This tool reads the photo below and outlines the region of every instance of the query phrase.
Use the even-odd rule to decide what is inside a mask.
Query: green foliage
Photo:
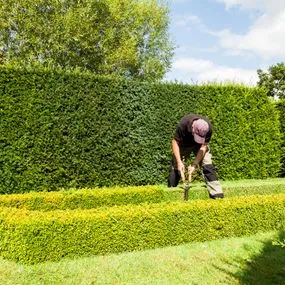
[[[124,251],[139,250],[178,244],[195,241],[203,241],[216,239],[224,237],[232,237],[252,234],[261,231],[267,231],[284,227],[284,216],[285,194],[277,195],[242,197],[218,201],[213,200],[203,201],[162,203],[156,204],[113,207],[105,209],[53,211],[49,212],[29,211],[22,209],[0,208],[0,256],[18,262],[32,264],[52,260],[58,260],[64,257],[115,253]]]
[[[272,97],[276,97],[281,99],[285,99],[285,64],[283,63],[278,63],[275,65],[273,65],[269,67],[268,71],[262,71],[261,69],[257,70],[257,71],[259,78],[258,85],[261,86],[265,87],[268,91],[268,96]]]
[[[285,248],[285,239],[282,241],[275,241],[274,240],[273,245],[279,246],[283,248]]]
[[[88,0],[75,1],[65,0],[61,1],[53,0],[24,0],[20,1],[8,0],[0,0],[0,45],[3,55],[4,63],[18,63],[24,66],[37,63],[48,67],[79,68],[91,71],[97,74],[114,74],[126,77],[152,81],[162,79],[170,66],[173,50],[173,46],[168,33],[168,26],[169,22],[167,5],[163,1],[153,0]]]
[[[162,128],[156,131],[157,141],[161,140],[164,144],[163,149],[170,148],[170,139],[176,124],[183,115],[192,112],[200,114],[209,118],[213,125],[214,131],[210,145],[213,156],[214,165],[216,166],[219,176],[224,180],[247,178],[259,178],[276,177],[280,169],[280,136],[278,116],[273,103],[267,98],[264,90],[259,88],[250,88],[243,86],[235,85],[219,86],[221,85],[202,86],[160,85],[158,90],[153,92],[156,116],[160,121],[156,126]]]
[[[281,175],[283,177],[285,177],[285,99],[284,99],[277,102],[277,109],[279,110],[280,120],[281,139],[282,144],[281,145],[281,164],[282,162]]]
[[[279,128],[279,119],[278,114],[273,103],[267,98],[264,90],[259,88],[249,88],[242,86],[230,86],[226,87],[210,87],[205,90],[205,98],[200,98],[201,104],[199,107],[200,112],[204,113],[212,120],[214,127],[214,134],[211,142],[215,164],[217,164],[217,168],[223,179],[262,178],[275,177],[279,174],[280,168],[280,146],[281,140]]]
[[[12,207],[30,210],[51,211],[51,210],[82,209],[88,209],[100,207],[109,207],[117,205],[137,204],[144,203],[158,203],[164,200],[164,195],[162,187],[158,186],[140,186],[135,187],[123,187],[88,189],[74,190],[54,192],[33,192],[22,194],[0,195],[0,207]]]
[[[30,70],[22,68],[1,67],[0,75],[0,193],[21,193],[29,191],[51,191],[60,188],[87,188],[120,185],[151,185],[165,183],[168,173],[171,157],[170,143],[177,123],[183,115],[192,112],[207,116],[213,122],[214,132],[211,143],[211,148],[219,177],[224,180],[243,178],[259,178],[276,177],[280,171],[280,135],[278,115],[274,105],[268,98],[263,89],[240,86],[194,86],[175,84],[149,84],[109,77],[99,77],[88,73],[56,71],[45,69]]]
[[[115,206],[132,204],[153,203],[157,203],[169,201],[184,201],[184,189],[181,187],[173,188],[169,188],[165,186],[147,186],[136,186],[105,188],[107,187],[88,189],[75,189],[47,192],[31,192],[23,194],[8,194],[0,195],[0,207],[11,207],[30,210],[50,211],[53,210],[80,209],[87,209],[103,207],[105,208]],[[223,192],[227,198],[232,197],[255,195],[264,195],[285,193],[285,180],[279,182],[274,180],[265,182],[261,180],[262,184],[246,183],[242,185],[238,185],[235,181],[233,186],[228,185],[222,181]],[[202,185],[202,183],[193,183],[189,193],[189,200],[194,200],[209,199],[208,191]]]

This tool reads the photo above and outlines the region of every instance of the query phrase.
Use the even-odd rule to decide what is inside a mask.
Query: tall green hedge
[[[211,147],[219,177],[224,179],[276,177],[280,170],[280,137],[278,115],[263,89],[230,85],[192,86],[173,83],[149,84],[72,72],[45,70],[27,70],[0,66],[0,193],[17,193],[31,191],[54,190],[60,187],[85,187],[123,185],[140,185],[165,183],[170,163],[171,153],[170,144],[176,124],[183,115],[192,112],[207,116],[213,122],[214,132]]]
[[[281,139],[282,143],[281,144],[281,165],[282,163],[281,172],[281,176],[284,177],[285,177],[285,101],[284,99],[277,102],[277,107],[279,111],[280,117],[280,121]]]

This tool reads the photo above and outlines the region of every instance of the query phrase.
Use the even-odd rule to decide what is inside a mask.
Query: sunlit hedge
[[[158,203],[164,200],[164,192],[161,186],[138,186],[134,187],[130,187],[100,188],[73,190],[54,192],[32,192],[24,194],[20,194],[0,195],[0,207],[10,207],[21,208],[29,210],[39,210],[43,211],[73,209],[88,209],[102,207],[111,207],[117,205],[137,204],[144,203]]]
[[[0,256],[17,262],[31,264],[68,257],[115,253],[126,251],[141,250],[196,241],[203,241],[221,238],[248,235],[261,231],[280,229],[285,226],[285,194],[277,195],[240,197],[223,200],[199,200],[186,203],[182,202],[163,203],[155,204],[111,207],[106,209],[52,211],[46,212],[12,208],[0,208]]]
[[[32,192],[21,194],[4,194],[0,195],[0,207],[12,207],[21,209],[45,211],[76,209],[89,209],[102,207],[106,208],[108,207],[132,204],[134,205],[146,203],[159,203],[169,201],[184,201],[184,190],[182,187],[172,188],[168,188],[160,186],[129,186],[127,187],[102,188],[82,189],[75,189],[47,192]],[[285,193],[285,181],[266,181],[262,180],[262,184],[237,185],[237,183],[233,186],[228,186],[223,184],[223,190],[227,198],[232,197],[255,195],[264,195]],[[205,187],[200,183],[193,183],[189,192],[189,200],[205,199],[209,199],[209,194]]]

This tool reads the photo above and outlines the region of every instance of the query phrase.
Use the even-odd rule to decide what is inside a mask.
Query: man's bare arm
[[[208,144],[205,144],[201,145],[201,146],[198,152],[197,153],[196,157],[193,163],[193,165],[199,165],[202,161],[206,153],[208,148]]]
[[[185,173],[184,175],[185,170],[184,165],[181,159],[180,152],[180,148],[177,141],[174,138],[172,141],[172,149],[173,155],[174,155],[177,162],[177,167],[180,172],[181,178],[183,183],[184,181],[185,183]]]

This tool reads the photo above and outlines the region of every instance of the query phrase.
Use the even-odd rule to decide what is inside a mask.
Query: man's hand
[[[185,181],[185,167],[183,162],[181,161],[180,160],[177,164],[178,171],[180,172],[182,182],[184,183]]]
[[[194,165],[190,165],[188,168],[188,178],[190,183],[192,180],[192,175],[196,168],[196,166]]]

